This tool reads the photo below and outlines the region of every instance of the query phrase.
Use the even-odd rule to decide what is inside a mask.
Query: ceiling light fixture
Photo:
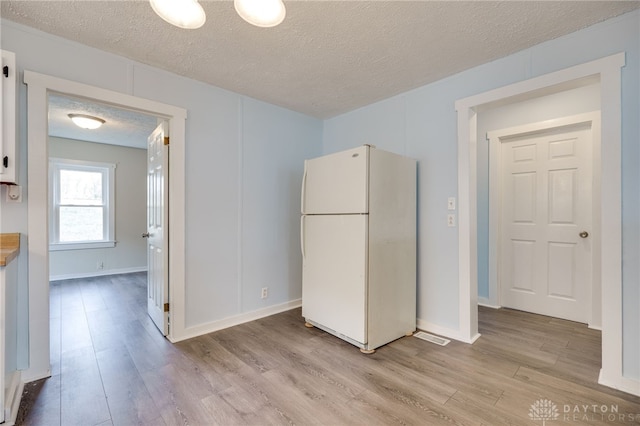
[[[282,0],[234,0],[234,6],[237,13],[246,21],[258,27],[273,27],[279,25],[284,19],[286,14],[286,10]]]
[[[99,128],[106,121],[100,118],[88,115],[82,114],[68,114],[69,118],[79,127],[92,130]]]
[[[163,20],[175,26],[185,29],[197,29],[204,25],[206,18],[204,10],[197,0],[150,0],[151,7]]]

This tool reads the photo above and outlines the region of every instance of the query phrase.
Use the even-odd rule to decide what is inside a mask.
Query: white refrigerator
[[[415,331],[416,325],[416,160],[364,145],[360,147],[305,161],[301,203],[301,248],[303,260],[302,314],[308,326],[315,326],[347,341],[368,353],[376,348]]]

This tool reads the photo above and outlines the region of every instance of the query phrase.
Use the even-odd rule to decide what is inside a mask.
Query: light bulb
[[[234,0],[234,6],[238,14],[246,21],[256,26],[263,27],[272,27],[278,25],[284,20],[286,13],[286,9],[282,0]]]
[[[204,10],[197,0],[150,0],[151,7],[159,16],[167,22],[175,26],[186,29],[197,29],[204,25],[206,18]]]
[[[88,115],[82,114],[67,114],[70,118],[77,126],[82,128],[91,130],[99,128],[106,121],[100,118]]]

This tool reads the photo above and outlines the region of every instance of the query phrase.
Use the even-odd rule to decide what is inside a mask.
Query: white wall
[[[640,92],[638,85],[640,70],[640,12],[636,11],[460,73],[423,87],[325,121],[323,141],[325,154],[367,143],[419,159],[418,316],[423,322],[455,335],[458,329],[458,229],[446,227],[447,197],[457,195],[457,125],[454,105],[456,100],[620,52],[626,52],[626,65],[622,70],[622,126],[623,248],[623,375],[629,378],[640,380],[640,311],[637,307],[640,299],[639,242],[640,195],[638,189],[639,174],[637,165],[640,158],[639,140]]]
[[[299,226],[292,207],[299,204],[299,187],[304,159],[319,155],[321,151],[322,121],[255,100],[28,28],[8,21],[2,21],[2,48],[16,53],[19,71],[29,70],[165,103],[187,109],[186,134],[186,297],[187,327],[206,329],[208,325],[261,308],[299,300],[301,293],[300,255],[298,245],[292,242],[298,238]],[[27,232],[28,186],[23,204],[2,204],[2,232]],[[21,84],[19,104],[22,186],[26,181],[26,86]],[[22,255],[21,284],[26,287],[26,256]],[[261,300],[257,288],[269,286],[269,299]]]
[[[53,137],[49,137],[49,156],[66,159],[81,160],[116,164],[115,175],[115,238],[117,242],[115,247],[94,249],[51,251],[49,260],[51,280],[106,274],[122,273],[146,270],[147,264],[146,242],[140,235],[146,231],[146,169],[147,155],[146,150]],[[103,262],[103,269],[97,269],[98,262]]]
[[[478,217],[478,297],[489,298],[488,265],[488,250],[489,194],[489,145],[486,139],[487,132],[546,120],[600,110],[600,89],[599,84],[592,84],[578,88],[521,102],[510,104],[485,110],[478,113],[477,151]]]

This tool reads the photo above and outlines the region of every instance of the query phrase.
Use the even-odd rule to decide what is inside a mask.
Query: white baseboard
[[[24,383],[21,379],[21,371],[16,371],[12,373],[10,378],[4,378],[9,379],[7,382],[8,384],[5,390],[5,419],[4,426],[13,426],[16,421],[19,408],[24,387]]]
[[[142,272],[146,272],[148,268],[145,265],[140,267],[125,268],[117,269],[113,269],[91,272],[56,275],[50,275],[50,281],[58,281],[71,279],[86,278],[93,277],[114,275],[131,273]]]
[[[640,380],[622,377],[620,390],[640,397]]]
[[[501,306],[492,304],[488,298],[482,297],[478,297],[478,302],[476,303],[480,306],[482,306],[494,309],[501,309]]]
[[[417,321],[417,328],[424,331],[437,335],[445,337],[465,343],[473,344],[480,336],[479,333],[474,336],[470,338],[468,336],[464,335],[457,329],[453,329],[435,324],[429,322],[418,318]]]
[[[44,371],[34,371],[30,368],[25,370],[21,370],[21,374],[23,383],[28,383],[39,380],[51,377],[51,369],[49,368]]]
[[[237,315],[208,323],[192,327],[187,328],[178,336],[173,336],[169,339],[173,343],[210,333],[238,325],[283,312],[300,307],[302,304],[302,299],[298,299],[276,305]],[[301,318],[301,325],[303,323]]]
[[[613,377],[605,377],[601,368],[598,381],[599,384],[619,390],[636,396],[640,396],[640,380],[636,379],[629,378],[621,376]]]

